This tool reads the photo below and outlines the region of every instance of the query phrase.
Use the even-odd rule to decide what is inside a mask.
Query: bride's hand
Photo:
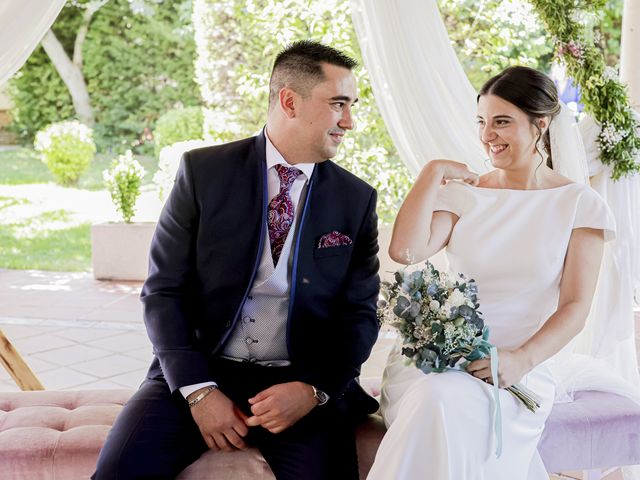
[[[529,364],[522,354],[517,351],[503,350],[498,349],[499,362],[498,366],[499,388],[507,388],[519,382],[530,369]],[[493,384],[494,380],[491,374],[490,358],[487,358],[471,362],[466,368],[467,372],[480,379],[488,383]]]
[[[424,167],[422,172],[428,175],[436,175],[440,176],[442,185],[449,180],[461,180],[472,185],[478,185],[479,181],[479,175],[470,171],[467,165],[456,161],[441,159],[431,161]]]

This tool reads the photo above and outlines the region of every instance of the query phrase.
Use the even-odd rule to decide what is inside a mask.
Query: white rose
[[[450,295],[448,299],[448,303],[449,302],[454,306],[459,307],[467,304],[467,300],[462,292],[457,289],[454,289],[452,293]]]

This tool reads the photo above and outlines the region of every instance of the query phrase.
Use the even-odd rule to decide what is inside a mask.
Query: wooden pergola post
[[[39,380],[9,340],[0,329],[0,362],[4,367],[15,382],[23,391],[40,390],[44,390],[43,386]]]
[[[638,111],[640,111],[640,50],[637,45],[640,45],[640,1],[636,0],[625,0],[622,21],[620,72],[620,80],[628,86],[629,98],[631,106]]]

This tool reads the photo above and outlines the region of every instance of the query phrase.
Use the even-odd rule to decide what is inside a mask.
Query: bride
[[[614,220],[603,200],[588,186],[573,182],[556,171],[551,145],[561,109],[554,83],[542,73],[527,67],[511,67],[487,82],[478,94],[477,115],[479,137],[495,169],[480,177],[459,162],[435,159],[425,166],[403,204],[395,223],[389,254],[396,261],[406,264],[424,261],[445,247],[451,273],[462,273],[478,282],[480,310],[491,332],[490,342],[498,347],[498,378],[492,378],[489,359],[472,362],[466,372],[454,371],[426,375],[413,366],[406,366],[398,345],[390,355],[384,375],[381,403],[382,413],[388,429],[369,475],[369,480],[408,480],[421,478],[444,480],[548,479],[545,469],[536,449],[556,392],[551,368],[563,348],[582,329],[591,306],[605,242],[614,237]],[[539,411],[532,413],[506,391],[501,389],[503,450],[499,458],[495,453],[492,386],[495,381],[503,389],[519,381],[544,399]]]

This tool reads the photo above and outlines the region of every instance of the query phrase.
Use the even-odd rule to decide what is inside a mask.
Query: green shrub
[[[169,109],[200,104],[199,93],[194,78],[194,40],[191,25],[191,0],[131,2],[127,0],[110,0],[97,11],[89,27],[83,49],[83,71],[95,118],[94,139],[100,151],[121,153],[131,148],[137,153],[153,153],[154,146],[151,135],[159,115]],[[25,144],[31,143],[36,132],[51,123],[76,117],[68,91],[43,49],[39,46],[21,70],[10,82],[13,103],[11,128]],[[69,56],[73,55],[75,38],[88,1],[68,1],[52,28]],[[133,8],[133,3],[144,5],[143,9]]]
[[[171,110],[162,115],[158,120],[154,132],[155,152],[157,156],[164,147],[172,145],[177,142],[191,140],[199,140],[203,138],[203,112],[201,107],[189,107],[188,108]]]
[[[90,128],[75,120],[51,124],[43,130],[37,133],[34,145],[37,152],[41,154],[42,161],[47,165],[57,182],[65,186],[76,184],[80,176],[89,166],[96,152],[96,147],[93,141],[93,133]]]
[[[131,2],[127,0],[110,0],[96,14],[91,24],[83,51],[84,55],[84,71],[96,119],[96,141],[101,151],[111,149],[120,154],[130,148],[137,154],[153,154],[154,148],[151,133],[159,116],[170,109],[196,105],[200,103],[198,88],[194,80],[194,66],[195,45],[191,25],[191,0]],[[134,3],[144,4],[145,8],[141,10],[132,8]]]
[[[125,154],[121,155],[113,161],[111,168],[103,172],[103,176],[107,189],[118,212],[120,212],[125,223],[131,223],[131,220],[135,213],[135,205],[141,192],[140,189],[145,170],[139,162],[133,158],[131,150],[128,150]]]

